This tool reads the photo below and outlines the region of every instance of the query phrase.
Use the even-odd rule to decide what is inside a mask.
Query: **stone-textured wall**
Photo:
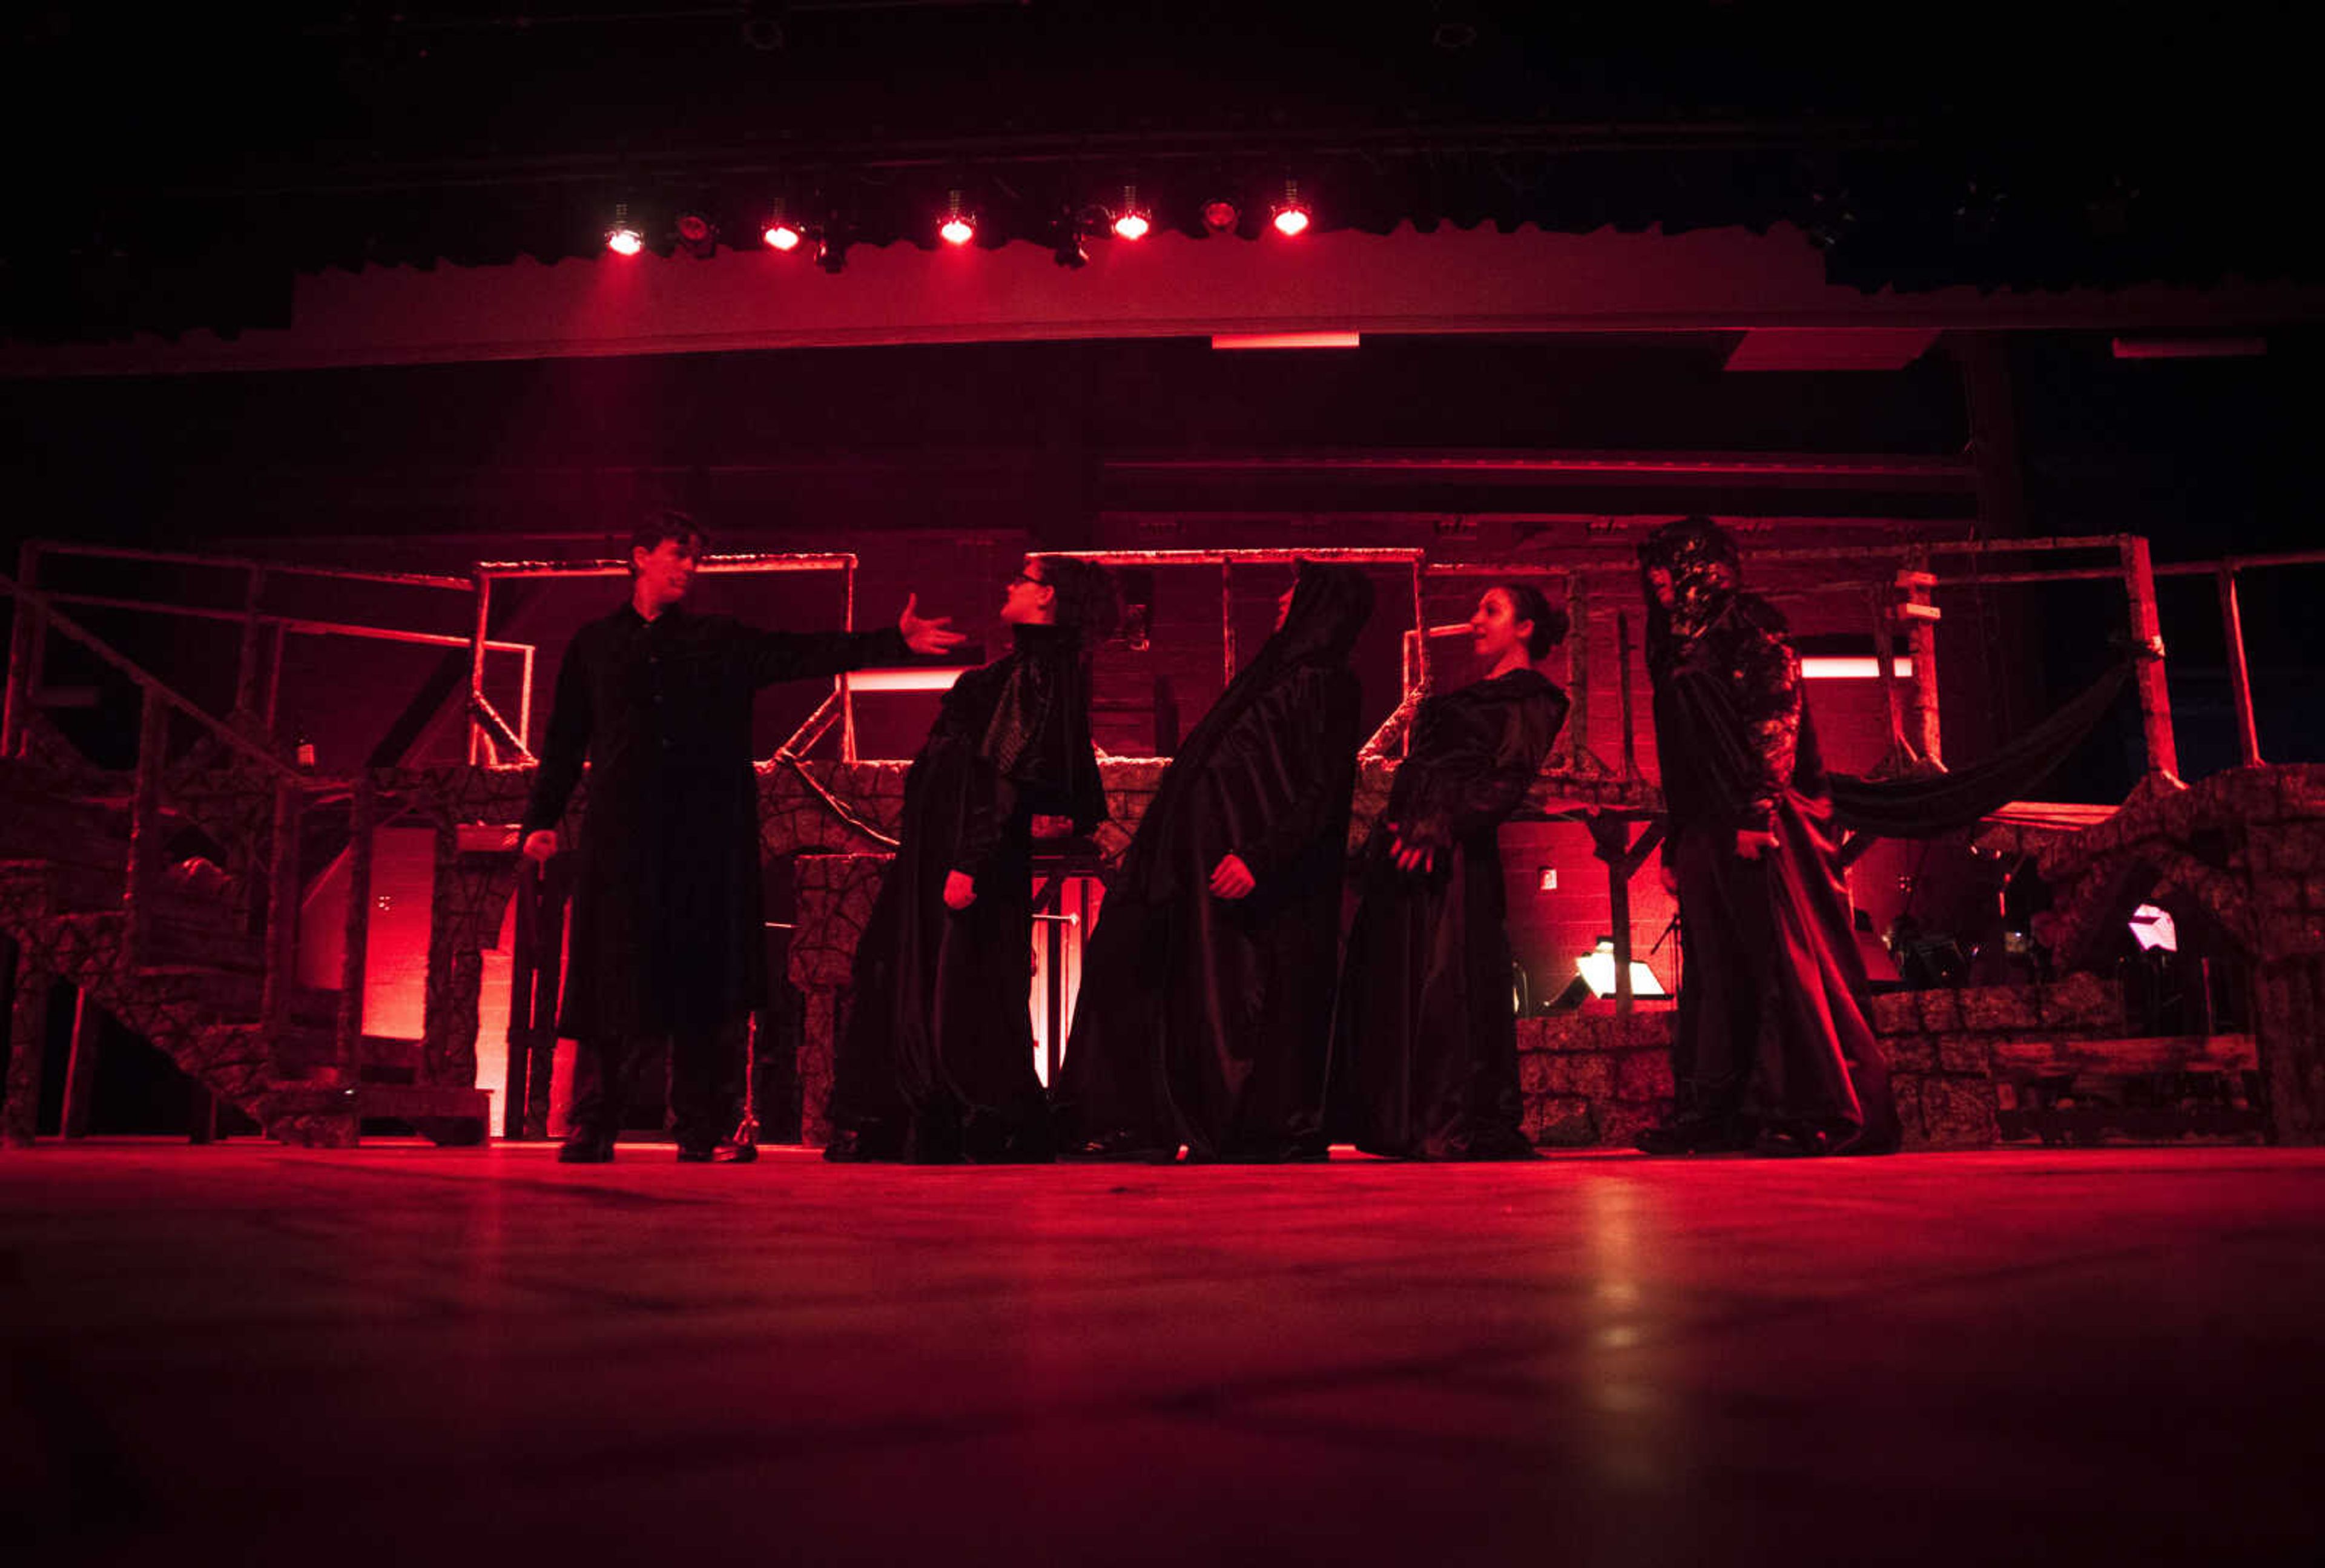
[[[1891,1071],[1908,1148],[1976,1147],[1998,1141],[1997,1112],[2014,1100],[2028,1062],[2050,1053],[2064,1061],[2104,1059],[2106,1043],[2122,1036],[2126,1025],[2121,988],[2093,975],[2080,973],[2045,986],[1889,993],[1872,998],[1872,1018]],[[1598,1010],[1521,1019],[1519,1042],[1528,1134],[1544,1146],[1620,1146],[1664,1113],[1673,1092],[1668,1053],[1677,1011],[1664,1007],[1642,1009],[1626,1018]]]

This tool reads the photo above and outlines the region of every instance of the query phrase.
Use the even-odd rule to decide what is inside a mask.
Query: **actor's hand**
[[[1755,860],[1777,847],[1777,840],[1774,832],[1747,830],[1738,830],[1736,840],[1736,852],[1740,858]]]
[[[1400,837],[1395,837],[1392,844],[1392,858],[1400,870],[1406,873],[1422,872],[1433,872],[1434,852],[1431,848],[1407,845]]]
[[[954,870],[948,873],[942,898],[949,910],[960,911],[968,908],[975,901],[977,895],[973,877],[964,872]]]
[[[898,629],[910,648],[924,655],[938,655],[949,652],[966,641],[966,635],[950,630],[950,617],[924,618],[916,615],[917,595],[912,594],[897,622]]]
[[[1062,839],[1071,837],[1073,830],[1073,822],[1070,817],[1036,812],[1031,819],[1030,832],[1033,838],[1040,840]]]
[[[555,829],[536,830],[525,837],[522,848],[523,855],[534,862],[545,864],[559,852],[559,835]]]
[[[1238,856],[1230,853],[1221,858],[1209,877],[1209,890],[1214,895],[1229,900],[1239,900],[1249,895],[1255,886],[1255,877]]]

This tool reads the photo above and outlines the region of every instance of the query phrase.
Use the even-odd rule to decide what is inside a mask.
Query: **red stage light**
[[[1215,200],[1206,204],[1202,210],[1202,218],[1207,227],[1214,232],[1222,232],[1235,228],[1240,214],[1234,203],[1225,200]]]
[[[699,215],[690,213],[680,217],[677,227],[680,237],[690,245],[699,245],[711,237],[712,228],[708,220]]]
[[[1144,238],[1151,230],[1151,222],[1138,200],[1135,186],[1125,185],[1119,208],[1111,226],[1114,235],[1123,239],[1135,241]]]
[[[780,252],[788,252],[796,248],[801,242],[801,236],[796,229],[777,221],[767,226],[763,234],[763,240],[766,246]]]
[[[1273,223],[1278,232],[1287,237],[1298,236],[1310,227],[1311,218],[1298,194],[1296,181],[1286,181],[1284,199],[1274,213]]]
[[[629,220],[625,203],[616,203],[614,221],[606,233],[605,238],[607,248],[618,255],[635,256],[644,249],[643,233]]]
[[[957,190],[949,193],[948,216],[939,230],[940,237],[947,243],[957,246],[968,244],[975,236],[974,219],[962,212],[961,193]]]

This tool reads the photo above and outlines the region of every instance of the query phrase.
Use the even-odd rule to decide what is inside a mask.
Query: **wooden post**
[[[169,710],[165,700],[151,686],[141,687],[140,725],[130,812],[130,847],[124,896],[125,917],[125,961],[132,970],[146,961],[151,940],[150,909],[162,873],[161,779],[166,762]]]
[[[196,1145],[208,1145],[216,1141],[218,1101],[216,1094],[206,1085],[197,1081],[192,1084],[190,1111],[190,1143]]]
[[[476,602],[470,648],[469,690],[471,700],[469,704],[468,761],[471,766],[478,764],[484,745],[482,724],[476,714],[474,699],[483,694],[492,584],[492,578],[481,571],[474,574]]]
[[[1579,775],[1590,766],[1593,757],[1589,743],[1590,705],[1589,642],[1589,626],[1587,592],[1579,571],[1568,579],[1568,608],[1570,629],[1567,644],[1567,692],[1570,705],[1566,730],[1569,769]]]
[[[1620,712],[1622,722],[1622,776],[1627,782],[1640,777],[1636,760],[1635,730],[1632,679],[1632,649],[1627,612],[1617,614],[1617,654]],[[1628,986],[1627,971],[1625,968],[1621,984]]]
[[[65,1139],[86,1138],[90,1120],[102,1022],[85,988],[76,988],[60,1131]]]
[[[1922,762],[1938,770],[1943,767],[1937,668],[1936,628],[1942,613],[1931,598],[1937,578],[1927,571],[1928,552],[1919,549],[1910,555],[1908,567],[1898,571],[1894,580],[1899,592],[1898,613],[1907,625],[1909,653],[1913,662],[1907,737],[1910,747]]]
[[[36,1137],[47,1032],[47,1011],[52,980],[34,967],[29,944],[17,942],[10,1013],[10,1051],[4,1102],[0,1102],[0,1146],[17,1148],[31,1148]]]
[[[351,807],[347,909],[343,927],[344,942],[339,981],[340,991],[336,1019],[334,1056],[347,1082],[360,1077],[362,1025],[367,972],[367,940],[377,809],[376,780],[371,768],[364,767],[357,774]]]
[[[262,1012],[263,1023],[269,1033],[279,1033],[288,1022],[290,997],[295,984],[295,961],[300,902],[299,827],[301,804],[299,785],[286,779],[276,784],[272,832],[267,861],[269,894],[265,930]]]
[[[2237,719],[2241,763],[2246,766],[2258,766],[2261,763],[2245,641],[2243,636],[2234,563],[2223,561],[2218,569],[2217,582],[2225,645]]]
[[[1894,659],[1894,611],[1887,596],[1876,589],[1873,593],[1873,636],[1877,670],[1885,704],[1889,730],[1888,750],[1892,757],[1916,760],[1906,738],[1904,719],[1904,696],[1898,682]]]
[[[2140,656],[2135,673],[2148,762],[2148,776],[2172,785],[2179,784],[2176,748],[2149,544],[2144,537],[2126,534],[2118,541],[2129,609],[2131,639]]]

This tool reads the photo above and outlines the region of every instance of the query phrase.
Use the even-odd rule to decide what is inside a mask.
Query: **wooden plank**
[[[2124,1076],[2191,1071],[2245,1072],[2257,1069],[2258,1054],[2253,1035],[2239,1034],[2078,1041],[2035,1038],[1998,1040],[1993,1046],[1994,1071],[2046,1076],[2067,1072]]]

